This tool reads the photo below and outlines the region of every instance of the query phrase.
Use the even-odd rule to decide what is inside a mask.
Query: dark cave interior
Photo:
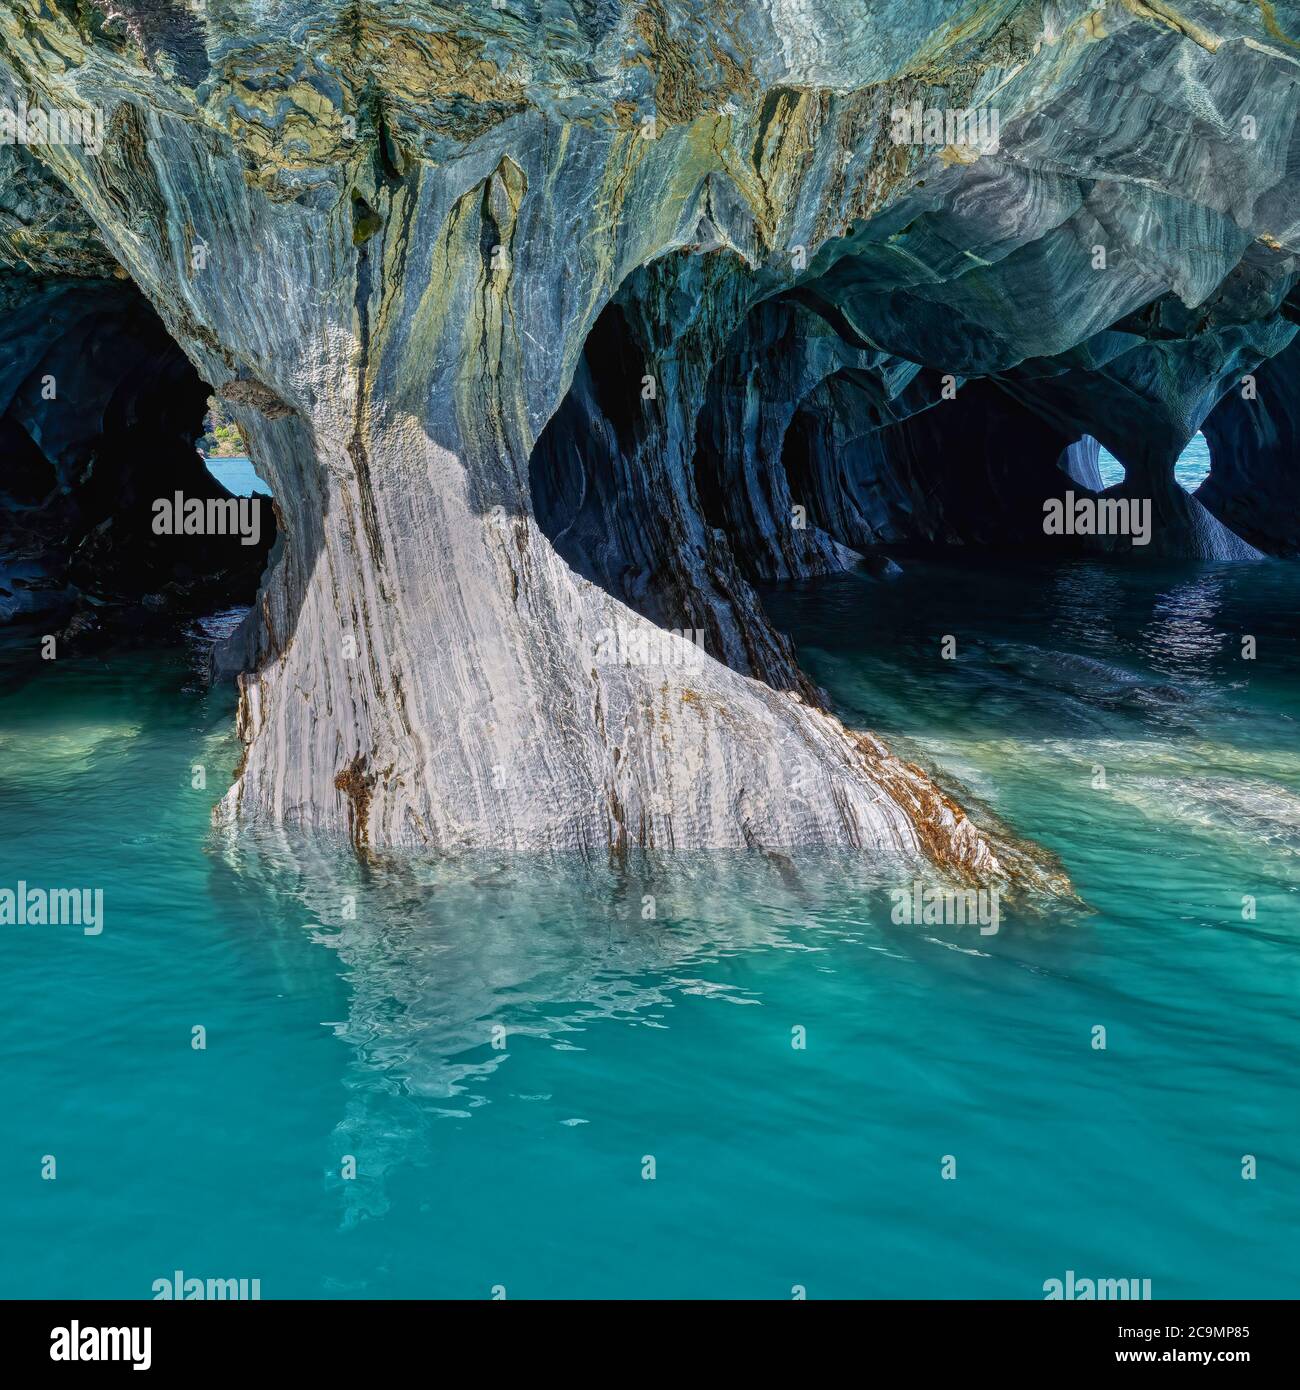
[[[272,507],[262,507],[258,543],[246,546],[238,535],[156,534],[154,502],[160,499],[228,499],[195,450],[211,393],[142,294],[125,279],[52,280],[10,274],[0,286],[5,328],[0,357],[0,613],[15,620],[34,619],[87,643],[99,634],[116,640],[133,632],[166,633],[179,617],[252,601],[275,535]]]

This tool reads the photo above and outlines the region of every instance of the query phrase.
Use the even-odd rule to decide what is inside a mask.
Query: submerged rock
[[[750,581],[832,572],[887,542],[1042,543],[1042,500],[1067,481],[1057,464],[1084,434],[1103,441],[1157,499],[1162,554],[1205,552],[1203,509],[1170,502],[1176,454],[1233,382],[1288,346],[1298,243],[1295,8],[1193,0],[1178,6],[1062,0],[993,4],[684,4],[497,6],[307,0],[288,8],[231,0],[193,10],[138,0],[74,7],[15,0],[0,15],[0,99],[103,114],[103,148],[49,144],[33,152],[63,200],[145,295],[202,380],[220,390],[276,497],[283,530],[252,615],[222,659],[238,666],[244,759],[221,815],[321,828],[366,847],[855,846],[887,860],[927,856],[970,877],[1052,875],[1050,865],[977,828],[925,775],[831,717],[762,613]],[[897,111],[993,108],[997,143],[895,143]]]

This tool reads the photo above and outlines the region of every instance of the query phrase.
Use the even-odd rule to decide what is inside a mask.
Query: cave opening
[[[565,396],[536,441],[528,466],[534,514],[543,533],[575,572],[663,629],[704,631],[706,651],[738,670],[782,689],[808,689],[789,639],[773,627],[763,605],[768,586],[853,572],[893,579],[914,560],[1029,558],[1047,563],[1096,556],[1127,563],[1147,555],[1251,558],[1239,534],[1207,515],[1212,444],[1217,461],[1222,449],[1210,423],[1187,444],[1172,471],[1178,489],[1161,486],[1172,425],[1135,393],[1114,421],[1106,414],[1115,381],[1080,361],[1044,359],[968,377],[901,356],[861,337],[828,297],[806,294],[751,300],[747,272],[726,255],[685,251],[652,262],[633,273],[594,321]],[[1129,468],[1109,449],[1132,435]]]
[[[1197,499],[1215,518],[1264,554],[1282,557],[1300,556],[1300,471],[1294,464],[1300,449],[1300,333],[1281,350],[1225,393],[1204,422],[1203,431],[1212,453],[1211,472],[1198,491]],[[1300,304],[1291,303],[1289,313],[1300,319]]]
[[[1212,473],[1213,459],[1210,443],[1203,432],[1198,430],[1184,447],[1174,467],[1174,481],[1188,494],[1195,495]],[[1124,482],[1126,474],[1125,464],[1103,445],[1098,445],[1098,468],[1102,487],[1109,488]]]
[[[790,492],[807,510],[808,522],[866,561],[872,572],[892,574],[907,555],[955,549],[1060,552],[1063,547],[1043,533],[1044,502],[1062,493],[1063,475],[1077,488],[1098,492],[1097,443],[1028,408],[995,379],[976,379],[945,395],[941,378],[915,367],[907,394],[885,395],[881,378],[853,369],[831,374],[801,401],[782,444],[782,463]]]
[[[534,514],[544,534],[571,569],[663,630],[691,634],[691,641],[724,664],[782,689],[807,689],[788,642],[771,628],[729,532],[714,522],[697,489],[697,421],[704,408],[711,356],[691,331],[709,331],[705,314],[682,323],[660,312],[666,302],[686,302],[688,296],[674,294],[682,281],[726,273],[723,259],[684,253],[641,268],[599,315],[588,336],[567,394],[537,439],[530,460],[530,485]]]
[[[141,292],[127,279],[40,279],[10,274],[4,284],[7,338],[0,370],[0,442],[7,463],[0,484],[0,622],[38,626],[81,648],[132,639],[167,640],[183,631],[186,620],[252,603],[276,534],[276,518],[263,484],[255,507],[210,472],[197,448],[212,393]]]
[[[272,487],[258,472],[238,425],[230,418],[229,409],[218,397],[210,396],[207,403],[208,407],[197,446],[209,475],[230,494],[237,497],[273,497]]]
[[[910,555],[956,550],[993,552],[1007,546],[1061,558],[1082,552],[1087,543],[1046,534],[1043,501],[1062,493],[1063,475],[1088,492],[1101,491],[1098,442],[1026,403],[1004,381],[976,377],[953,391],[940,371],[848,343],[835,326],[803,305],[760,301],[704,352],[697,337],[656,315],[679,310],[686,297],[664,292],[701,276],[701,257],[682,257],[643,267],[598,315],[578,360],[569,389],[535,443],[528,466],[532,504],[540,528],[570,568],[663,629],[705,631],[705,649],[735,668],[786,689],[805,686],[788,640],[772,628],[762,607],[761,586],[858,570],[879,578],[896,576]],[[683,319],[693,325],[708,314],[697,299]]]
[[[530,485],[535,515],[541,528],[572,569],[641,610],[648,600],[647,586],[654,563],[654,536],[639,524],[648,503],[648,478],[629,465],[653,428],[656,402],[641,397],[644,361],[634,345],[626,314],[616,301],[602,310],[591,330],[567,394],[537,440],[530,459]]]

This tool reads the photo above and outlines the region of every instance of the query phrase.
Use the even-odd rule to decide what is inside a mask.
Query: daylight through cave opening
[[[42,280],[10,272],[4,282],[6,349],[0,377],[0,440],[9,464],[0,483],[0,618],[34,623],[79,646],[141,634],[165,638],[176,633],[178,620],[252,602],[275,532],[272,507],[238,501],[210,474],[196,448],[211,392],[140,291],[125,278]]]
[[[1204,433],[1198,430],[1183,448],[1174,466],[1173,479],[1189,495],[1196,496],[1200,488],[1210,475],[1213,467],[1213,452]],[[1108,449],[1098,444],[1096,463],[1098,480],[1095,490],[1121,485],[1125,480],[1127,472],[1124,462]]]

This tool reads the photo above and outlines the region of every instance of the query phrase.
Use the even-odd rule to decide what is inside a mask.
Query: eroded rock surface
[[[1101,439],[1155,498],[1164,555],[1228,545],[1233,509],[1176,496],[1177,451],[1239,380],[1288,348],[1300,236],[1297,7],[1230,0],[823,3],[474,4],[120,0],[104,5],[11,0],[0,14],[0,99],[104,112],[104,147],[47,146],[35,152],[44,170],[149,300],[202,379],[221,389],[277,497],[284,533],[250,622],[236,644],[246,756],[222,814],[318,827],[368,845],[553,847],[854,845],[890,861],[926,857],[975,877],[1037,872],[1035,860],[975,826],[927,777],[824,712],[755,599],[749,581],[827,572],[892,538],[990,545],[1027,531],[1080,437]],[[893,142],[894,112],[911,108],[996,108],[998,147]],[[963,427],[983,399],[983,437]],[[700,649],[664,630],[703,631]]]
[[[178,536],[154,531],[156,499],[229,500],[195,453],[195,437],[207,408],[209,390],[147,300],[108,253],[92,224],[22,147],[0,148],[0,458],[0,621],[39,619],[43,629],[81,644],[173,628],[179,615],[210,612],[235,592],[245,600],[255,592],[274,534],[274,517],[268,506],[254,546],[236,536]]]

